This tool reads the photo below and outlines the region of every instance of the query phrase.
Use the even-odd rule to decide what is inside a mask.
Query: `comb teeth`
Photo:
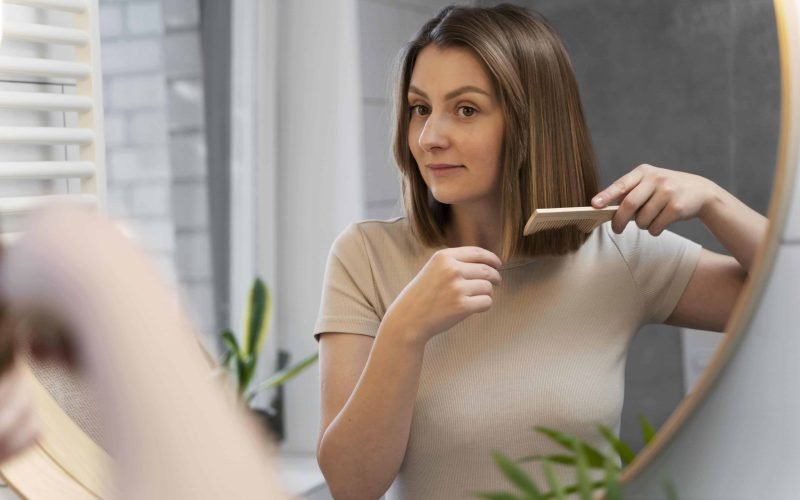
[[[618,205],[601,209],[595,209],[591,207],[578,207],[551,209],[537,209],[528,221],[523,232],[524,235],[529,235],[540,231],[556,229],[569,226],[573,226],[585,233],[589,233],[604,222],[612,219],[618,208]]]
[[[561,220],[553,219],[552,220],[536,221],[528,230],[528,234],[532,234],[538,232],[547,230],[558,229],[565,227],[572,226],[585,233],[589,233],[602,223],[595,220],[582,220],[578,221],[570,219]]]

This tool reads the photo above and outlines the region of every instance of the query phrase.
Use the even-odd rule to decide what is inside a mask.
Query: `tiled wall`
[[[205,140],[204,115],[203,73],[199,32],[199,9],[198,0],[163,0],[165,30],[165,48],[171,163],[173,175],[172,190],[172,203],[176,233],[176,263],[181,285],[205,333],[210,334],[214,324],[213,293],[208,203],[206,149]],[[216,168],[227,168],[226,164]]]
[[[159,264],[162,271],[173,281],[178,280],[174,269],[175,241],[171,207],[169,149],[167,130],[166,90],[164,85],[163,32],[160,3],[102,2],[100,10],[102,68],[104,76],[104,95],[107,159],[109,211],[131,228],[136,239]]]
[[[202,72],[198,32],[199,12],[197,0],[100,0],[102,69],[104,76],[109,211],[130,227],[135,238],[148,252],[168,279],[179,286],[197,325],[207,335],[214,326],[207,202],[205,146],[203,120]]]

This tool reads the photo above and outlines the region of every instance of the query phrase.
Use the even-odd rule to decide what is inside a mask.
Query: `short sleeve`
[[[658,236],[653,236],[645,230],[641,230],[633,223],[629,223],[621,235],[614,233],[610,224],[605,224],[604,228],[617,246],[630,272],[642,300],[643,312],[643,323],[663,323],[673,312],[697,265],[702,247],[696,243],[670,231],[664,231]]]
[[[319,314],[314,329],[314,336],[318,340],[319,334],[328,332],[349,333],[376,336],[380,322],[380,318],[374,306],[376,294],[370,263],[365,247],[362,234],[357,224],[351,224],[335,239],[329,254],[323,283]]]

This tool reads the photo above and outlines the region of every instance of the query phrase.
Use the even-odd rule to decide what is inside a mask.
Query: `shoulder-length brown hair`
[[[525,8],[504,4],[488,8],[449,6],[425,24],[401,53],[395,103],[394,157],[403,179],[402,187],[405,207],[412,231],[423,244],[433,247],[445,244],[444,229],[450,217],[450,207],[435,200],[426,185],[410,150],[408,140],[410,113],[407,98],[411,75],[417,58],[422,49],[432,43],[441,48],[462,47],[470,49],[484,64],[492,80],[504,114],[505,128],[501,159],[500,178],[504,238],[501,258],[505,261],[513,257],[568,253],[579,248],[588,236],[571,227],[541,232],[522,237],[523,226],[534,209],[589,205],[591,198],[597,191],[596,161],[582,109],[576,80],[567,54],[557,34],[541,15]]]

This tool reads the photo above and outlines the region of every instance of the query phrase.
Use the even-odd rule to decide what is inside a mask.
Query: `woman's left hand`
[[[650,234],[657,236],[673,222],[701,216],[703,210],[713,198],[716,185],[706,178],[693,174],[665,169],[646,164],[642,164],[615,182],[592,199],[592,207],[601,208],[619,202],[619,208],[612,221],[612,228],[617,233],[621,233],[629,221],[634,219],[639,228],[648,230]]]

